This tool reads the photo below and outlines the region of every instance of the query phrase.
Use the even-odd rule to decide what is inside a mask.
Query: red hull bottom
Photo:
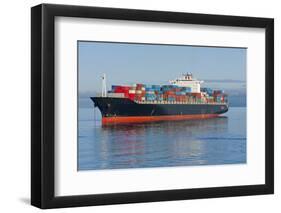
[[[167,121],[186,120],[204,119],[217,117],[220,115],[218,114],[198,114],[196,115],[177,115],[157,116],[137,116],[117,117],[103,117],[102,120],[102,124],[121,123],[137,123],[146,122],[163,121]]]

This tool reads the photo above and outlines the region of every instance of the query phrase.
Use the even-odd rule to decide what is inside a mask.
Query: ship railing
[[[227,102],[205,102],[189,101],[184,102],[178,101],[149,101],[145,100],[143,101],[139,101],[135,100],[134,102],[138,103],[139,104],[199,104],[197,105],[204,104],[216,105],[219,104],[227,104]]]

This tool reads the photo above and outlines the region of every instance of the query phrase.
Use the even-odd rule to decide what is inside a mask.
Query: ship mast
[[[103,74],[102,79],[102,97],[107,97],[106,81],[106,74]]]

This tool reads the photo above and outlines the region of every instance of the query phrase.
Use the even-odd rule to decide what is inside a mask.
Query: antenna
[[[102,97],[107,97],[106,81],[106,74],[103,74],[102,79]]]

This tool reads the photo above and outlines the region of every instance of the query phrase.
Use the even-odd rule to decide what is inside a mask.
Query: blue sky
[[[78,41],[78,51],[79,91],[81,93],[101,92],[101,77],[104,72],[107,77],[107,88],[110,89],[111,85],[140,83],[153,84],[168,84],[168,81],[181,75],[182,73],[191,72],[195,78],[206,81],[202,86],[206,86],[214,88],[220,88],[228,90],[246,91],[246,54],[247,50],[244,48],[227,48],[209,47],[189,46],[183,45],[179,46],[173,45],[158,45],[119,43],[98,42],[92,42]]]

